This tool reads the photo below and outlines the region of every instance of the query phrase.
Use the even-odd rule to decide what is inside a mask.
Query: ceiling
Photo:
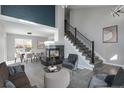
[[[3,17],[5,18],[1,18],[0,21],[4,26],[6,32],[8,33],[17,34],[24,35],[28,35],[27,32],[29,32],[33,33],[29,36],[33,36],[48,37],[54,35],[54,34],[56,30],[55,28],[39,24],[34,23],[36,24],[31,24],[25,21],[17,21],[20,19],[13,18],[9,18],[5,16]]]

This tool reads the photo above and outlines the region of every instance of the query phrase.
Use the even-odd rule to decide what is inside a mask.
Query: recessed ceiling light
[[[29,35],[33,34],[31,32],[27,32],[28,36]]]

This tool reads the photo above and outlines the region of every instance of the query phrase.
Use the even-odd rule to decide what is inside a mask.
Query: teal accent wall
[[[47,25],[50,26],[55,27],[55,6],[53,5],[1,5],[1,14],[8,16],[9,16],[22,19],[34,22],[41,24]]]

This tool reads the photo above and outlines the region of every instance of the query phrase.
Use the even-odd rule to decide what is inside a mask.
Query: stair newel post
[[[75,28],[75,44],[76,44],[77,32],[77,28]]]
[[[91,56],[92,54],[91,62],[94,63],[94,41],[90,42],[92,43],[92,51],[91,54],[92,52]]]
[[[67,26],[67,21],[66,19],[64,25],[65,32],[66,34]]]

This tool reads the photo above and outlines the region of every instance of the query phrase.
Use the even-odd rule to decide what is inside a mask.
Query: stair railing
[[[67,34],[72,36],[75,38],[73,38],[75,45],[80,44],[78,41],[79,40],[82,42],[80,43],[86,45],[86,47],[88,47],[90,49],[91,53],[89,56],[91,56],[91,63],[94,63],[94,41],[92,41],[85,36],[80,32],[77,30],[78,29],[74,27],[67,22],[67,20],[65,20],[65,34]]]

